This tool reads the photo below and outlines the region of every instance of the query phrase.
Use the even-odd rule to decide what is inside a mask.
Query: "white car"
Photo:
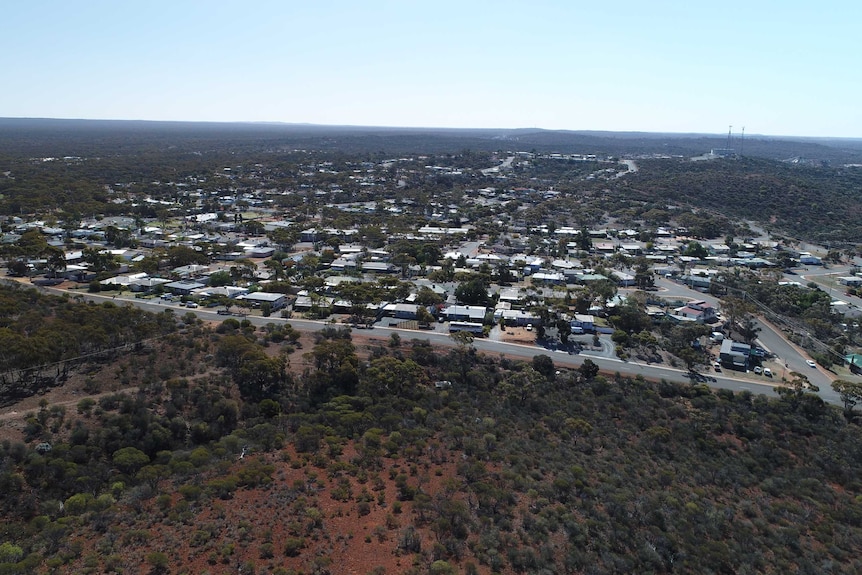
[[[812,360],[806,360],[806,364],[810,367],[812,368],[816,368],[816,363]]]

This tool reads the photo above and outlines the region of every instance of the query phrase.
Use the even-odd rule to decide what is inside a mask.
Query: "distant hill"
[[[524,129],[464,129],[350,126],[330,126],[305,124],[254,123],[175,122],[0,118],[0,153],[33,155],[94,154],[103,151],[132,153],[155,146],[175,146],[181,149],[213,148],[218,149],[236,148],[246,150],[293,146],[324,150],[338,149],[349,153],[372,152],[395,153],[438,153],[464,149],[489,150],[528,150],[611,155],[633,155],[658,154],[693,156],[728,146],[728,139],[724,135]],[[801,160],[837,164],[862,163],[862,139],[849,139],[749,136],[743,141],[736,135],[729,146],[743,155],[780,160]]]

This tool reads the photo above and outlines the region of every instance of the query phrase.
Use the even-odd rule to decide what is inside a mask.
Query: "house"
[[[172,269],[171,273],[184,278],[198,276],[206,273],[210,270],[209,266],[194,264],[183,266]]]
[[[581,284],[586,284],[592,282],[596,282],[601,281],[609,279],[602,274],[598,274],[586,272],[582,272],[574,275],[574,279]]]
[[[175,281],[163,285],[164,289],[174,294],[174,295],[187,296],[191,294],[195,290],[206,287],[206,285],[202,283],[191,281]]]
[[[371,273],[388,273],[394,270],[394,266],[386,262],[370,261],[362,262],[361,269],[362,272]]]
[[[300,311],[309,311],[315,309],[330,309],[334,300],[333,298],[321,297],[316,295],[300,294],[293,303],[293,309]]]
[[[357,262],[353,259],[341,257],[342,258],[337,258],[331,262],[330,267],[333,271],[337,271],[356,270],[358,266]]]
[[[221,286],[219,287],[207,287],[196,291],[195,294],[201,297],[212,297],[223,296],[232,299],[249,292],[248,288],[233,286]]]
[[[857,375],[862,374],[862,354],[849,354],[844,357],[844,360],[847,364],[849,368],[852,373]]]
[[[578,330],[574,328],[578,328],[586,332],[593,332],[595,329],[595,319],[593,315],[579,314],[575,314],[574,318],[570,322],[570,326],[573,332]]]
[[[144,277],[133,281],[128,285],[133,292],[141,292],[148,293],[165,284],[170,283],[170,280],[162,278]]]
[[[719,360],[724,367],[740,370],[747,370],[751,349],[750,345],[743,343],[734,341],[730,339],[723,339],[719,355]]]
[[[506,287],[501,289],[500,290],[498,300],[500,302],[507,302],[513,307],[518,307],[523,305],[524,295],[517,287]]]
[[[314,242],[319,241],[323,238],[323,234],[319,231],[313,228],[309,228],[300,232],[300,242]]]
[[[859,287],[862,283],[862,278],[855,276],[843,276],[837,278],[840,284],[852,287]]]
[[[442,311],[449,321],[474,322],[483,322],[488,310],[485,306],[457,305],[452,305]]]
[[[560,284],[565,284],[565,274],[558,272],[537,272],[532,274],[533,283]]]
[[[143,272],[132,274],[115,276],[101,281],[100,284],[104,286],[113,286],[117,287],[130,288],[132,284],[141,279],[147,278],[148,274]]]
[[[494,312],[494,318],[495,322],[499,322],[501,318],[507,326],[525,326],[529,324],[539,324],[539,319],[537,315],[521,310],[517,310],[501,308],[497,308]]]
[[[807,252],[801,252],[799,258],[800,264],[805,265],[822,265],[822,260],[818,257],[811,254]]]
[[[236,298],[252,303],[254,305],[261,305],[268,302],[274,312],[286,306],[287,296],[281,293],[259,292],[254,292],[241,295]]]
[[[417,319],[417,314],[419,306],[417,304],[397,303],[389,303],[383,306],[383,313],[384,315],[400,319],[413,320]]]
[[[681,283],[695,289],[709,290],[711,284],[711,279],[709,276],[693,275],[687,275],[680,278]]]
[[[629,287],[635,284],[635,276],[631,274],[625,272],[619,271],[612,271],[611,275],[617,282],[620,287]]]
[[[684,306],[674,310],[676,315],[685,320],[694,321],[698,323],[710,323],[716,321],[716,311],[714,307],[707,302],[701,300],[690,302]]]
[[[246,257],[253,258],[270,258],[274,255],[276,250],[274,247],[262,246],[257,246],[248,249],[245,251]]]

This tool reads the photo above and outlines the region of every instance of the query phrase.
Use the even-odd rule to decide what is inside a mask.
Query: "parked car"
[[[767,377],[772,377],[772,372],[770,368],[764,368],[763,371],[763,375]]]
[[[195,302],[187,302],[186,305],[187,308],[198,308],[199,306],[200,305]]]
[[[755,374],[762,374],[763,372],[763,371],[762,367],[758,366],[755,366],[753,370]]]
[[[218,315],[230,315],[230,311],[227,309],[219,309],[217,312]]]

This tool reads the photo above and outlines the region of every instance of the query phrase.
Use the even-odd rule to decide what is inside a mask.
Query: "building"
[[[190,281],[175,281],[163,285],[164,289],[176,295],[184,296],[188,296],[195,290],[206,287],[206,284]]]
[[[394,266],[386,262],[371,261],[367,261],[362,263],[361,267],[361,271],[368,273],[388,273],[394,271]]]
[[[710,323],[716,321],[716,311],[714,307],[706,301],[691,301],[685,306],[674,309],[674,314],[685,320],[694,321],[698,323]]]
[[[399,319],[412,320],[417,319],[418,310],[419,306],[417,304],[399,303],[389,303],[383,306],[383,314],[387,316]]]
[[[807,252],[801,252],[799,258],[800,264],[805,265],[822,265],[822,260],[818,257],[811,254]]]
[[[719,355],[719,360],[723,367],[744,371],[748,369],[749,360],[751,351],[751,346],[744,343],[734,341],[730,339],[723,339]]]
[[[451,305],[442,312],[449,321],[464,322],[483,322],[488,310],[485,306],[457,305]]]
[[[629,287],[635,285],[635,281],[636,279],[634,275],[625,272],[619,271],[612,271],[611,275],[617,282],[620,287]]]
[[[849,354],[845,356],[844,360],[847,364],[851,372],[858,375],[862,372],[862,354]]]
[[[249,302],[257,306],[267,303],[270,304],[272,311],[276,311],[285,307],[287,300],[287,296],[281,293],[259,292],[254,292],[241,295],[236,298]]]
[[[573,332],[577,331],[576,327],[585,332],[593,332],[595,329],[595,319],[593,315],[579,314],[575,314],[574,318],[570,322],[570,326]]]

